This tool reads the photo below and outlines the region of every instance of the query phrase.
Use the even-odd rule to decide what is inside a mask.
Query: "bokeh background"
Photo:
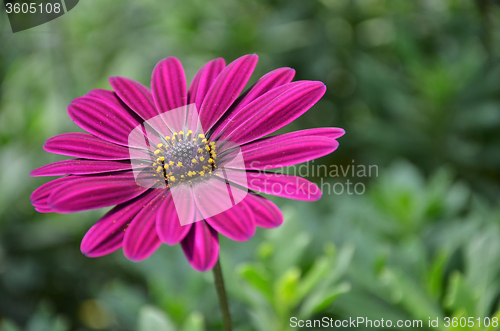
[[[307,203],[273,198],[285,214],[285,224],[276,230],[259,230],[253,239],[242,244],[221,238],[221,260],[227,283],[235,330],[290,331],[289,319],[366,317],[372,319],[421,319],[426,330],[428,318],[440,318],[440,330],[444,330],[443,317],[500,317],[500,217],[498,201],[500,186],[500,1],[486,0],[135,0],[83,0],[68,14],[36,28],[12,35],[5,13],[0,13],[0,330],[5,331],[128,330],[149,331],[194,331],[222,329],[211,273],[198,273],[190,268],[179,247],[162,246],[150,259],[136,264],[125,259],[120,251],[99,259],[88,259],[79,252],[79,243],[86,230],[106,211],[101,210],[65,215],[35,213],[28,195],[48,178],[29,178],[30,170],[64,158],[42,151],[43,142],[53,135],[79,130],[65,113],[70,101],[94,88],[109,88],[108,76],[127,76],[149,85],[152,68],[162,57],[177,56],[183,63],[189,82],[202,63],[222,55],[228,62],[246,53],[256,53],[261,57],[252,81],[274,68],[288,66],[297,69],[296,79],[322,80],[329,88],[324,98],[306,114],[282,131],[323,126],[343,127],[346,131],[336,152],[314,162],[328,166],[377,165],[378,176],[308,177],[315,182],[362,183],[367,188],[363,195],[326,193],[320,201]],[[474,330],[495,329],[476,325]]]

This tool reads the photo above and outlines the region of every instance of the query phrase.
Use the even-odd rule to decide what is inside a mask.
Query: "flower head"
[[[111,206],[115,206],[90,229],[82,240],[81,251],[91,258],[106,255],[122,247],[126,258],[137,261],[147,258],[163,243],[174,245],[180,243],[189,262],[195,270],[206,271],[215,265],[219,254],[218,233],[238,241],[248,240],[254,234],[256,227],[273,228],[284,222],[281,213],[275,204],[259,195],[258,192],[299,200],[317,200],[322,194],[316,185],[300,177],[262,171],[298,164],[333,152],[338,146],[336,139],[345,133],[339,128],[312,129],[265,137],[299,117],[321,98],[326,89],[323,83],[312,81],[292,81],[295,71],[289,68],[279,68],[263,76],[245,92],[241,93],[248,81],[257,62],[257,55],[245,55],[226,65],[222,58],[210,61],[200,69],[187,90],[182,64],[174,57],[159,61],[153,72],[151,90],[135,81],[120,77],[111,77],[110,82],[114,91],[94,90],[72,101],[68,108],[69,115],[75,123],[89,133],[66,133],[47,139],[44,150],[77,158],[46,165],[33,171],[31,176],[66,176],[46,183],[33,192],[31,200],[37,211],[66,213]]]

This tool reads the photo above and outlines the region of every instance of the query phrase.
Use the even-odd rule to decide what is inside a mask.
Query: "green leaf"
[[[269,276],[264,269],[251,264],[242,264],[238,269],[238,274],[253,288],[262,294],[271,302],[272,300],[272,294],[271,280]]]
[[[203,315],[197,312],[192,312],[187,318],[183,326],[182,331],[203,331],[205,330],[204,325],[204,320]]]
[[[153,306],[145,305],[147,306],[142,307],[139,313],[138,331],[175,331],[174,325],[165,313],[157,308]]]
[[[298,315],[301,319],[305,319],[324,309],[333,303],[333,301],[339,297],[342,294],[349,292],[351,290],[351,286],[348,282],[344,282],[331,289],[325,291],[321,290],[316,291],[313,295],[309,296],[302,305]]]

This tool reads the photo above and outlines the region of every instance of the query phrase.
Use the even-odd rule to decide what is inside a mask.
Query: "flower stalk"
[[[213,273],[214,277],[215,285],[219,301],[222,318],[224,329],[224,331],[232,331],[232,324],[231,319],[228,302],[225,288],[224,281],[220,264],[220,259],[218,259],[213,269]]]

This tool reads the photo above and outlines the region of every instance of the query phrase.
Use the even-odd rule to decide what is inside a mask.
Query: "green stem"
[[[222,272],[220,264],[220,260],[219,259],[213,269],[213,273],[218,297],[220,305],[224,329],[226,331],[232,331],[232,326],[230,313],[227,298]]]

